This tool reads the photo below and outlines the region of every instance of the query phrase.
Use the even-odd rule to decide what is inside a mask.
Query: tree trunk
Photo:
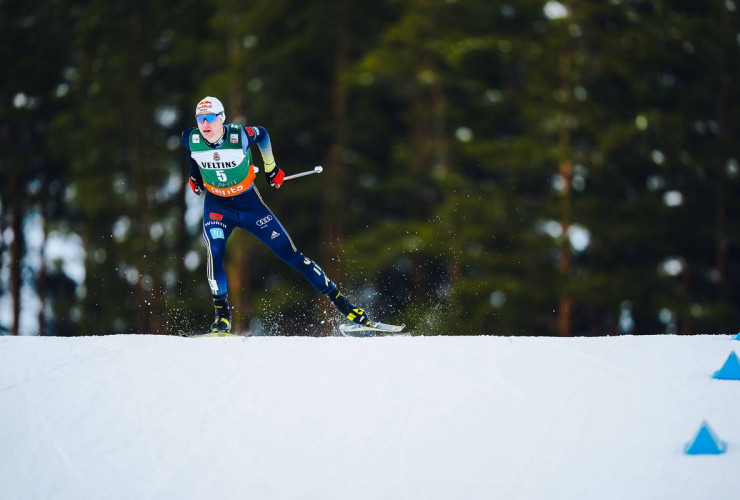
[[[158,315],[153,313],[157,307],[154,296],[156,294],[151,294],[151,302],[147,304],[147,293],[143,286],[143,278],[147,274],[148,266],[142,249],[146,247],[145,242],[148,238],[151,219],[147,197],[146,168],[147,162],[143,144],[144,133],[140,120],[130,120],[128,130],[130,150],[129,169],[130,177],[133,181],[133,192],[134,196],[130,208],[130,213],[132,221],[132,228],[129,245],[133,246],[135,255],[132,259],[139,274],[139,278],[135,285],[135,309],[136,327],[138,333],[149,333],[160,330],[161,324],[152,329],[152,319]],[[140,89],[136,87],[131,87],[131,97],[134,103],[140,102]],[[130,109],[136,109],[135,105]]]
[[[229,291],[229,303],[232,309],[232,331],[246,331],[249,326],[249,317],[252,313],[250,279],[250,267],[252,237],[243,231],[236,231],[231,235],[228,247],[229,253],[226,269]]]
[[[688,262],[683,268],[682,275],[686,292],[686,296],[685,300],[689,306],[692,302],[692,279],[693,275],[691,266]],[[689,310],[682,316],[679,315],[679,334],[684,335],[690,335],[693,331],[693,319]]]
[[[348,99],[348,89],[344,79],[348,66],[350,37],[345,3],[337,1],[329,5],[337,34],[334,56],[333,81],[330,93],[330,102],[333,122],[332,141],[328,151],[324,168],[325,179],[322,200],[319,263],[329,278],[335,281],[338,287],[342,288],[342,271],[339,261],[339,254],[344,238],[344,220],[343,213],[346,208],[346,201],[344,195],[343,155],[346,148],[348,119],[347,111]],[[320,318],[327,306],[322,296],[316,304],[316,311]],[[325,331],[318,331],[319,335],[329,335],[328,324]]]
[[[194,196],[189,185],[189,166],[185,164],[182,171],[182,178],[180,191],[181,195],[177,202],[178,217],[179,223],[176,230],[177,231],[175,251],[175,265],[177,279],[175,285],[176,296],[181,296],[190,290],[190,286],[186,285],[184,278],[187,272],[184,257],[188,250],[190,245],[190,240],[189,236],[186,216],[187,208],[186,196]]]
[[[723,1],[716,3],[720,18],[717,32],[719,56],[719,66],[718,70],[719,86],[715,103],[716,116],[719,132],[717,140],[718,146],[715,150],[715,169],[716,173],[715,186],[715,246],[718,293],[716,310],[720,311],[719,324],[720,331],[725,331],[729,328],[726,310],[727,296],[728,291],[726,287],[726,261],[725,257],[727,240],[726,217],[726,178],[725,163],[729,154],[732,132],[728,130],[730,121],[727,116],[727,110],[730,106],[729,95],[731,84],[731,80],[726,49],[731,42],[732,36],[729,26],[729,12]]]
[[[331,105],[333,124],[333,135],[325,167],[326,189],[323,197],[321,237],[323,244],[322,260],[321,264],[324,270],[331,276],[335,276],[339,271],[339,266],[336,258],[343,239],[343,230],[341,213],[344,205],[343,170],[342,156],[346,148],[347,134],[347,110],[348,90],[343,78],[348,66],[349,37],[345,7],[342,2],[333,3],[335,26],[338,34],[335,46],[333,84],[331,90]]]
[[[147,207],[146,189],[144,159],[141,140],[142,132],[138,120],[130,120],[128,129],[130,149],[130,157],[129,166],[130,178],[134,180],[133,191],[134,195],[130,209],[130,214],[132,221],[132,229],[129,244],[136,248],[141,246],[147,236],[150,218]],[[140,277],[134,286],[135,292],[135,317],[137,333],[150,333],[151,308],[147,303],[144,289],[142,284],[146,269],[146,262],[142,253],[135,250],[136,254],[133,260]]]
[[[560,211],[562,234],[560,253],[559,270],[563,283],[566,288],[559,291],[559,301],[557,325],[557,336],[572,336],[572,316],[574,300],[567,288],[572,268],[572,256],[570,247],[569,232],[571,225],[571,190],[573,170],[571,139],[570,106],[572,102],[571,66],[572,62],[572,56],[570,46],[565,46],[561,54],[559,67],[562,86],[562,90],[565,96],[564,111],[561,115],[561,121],[559,133],[559,173],[562,177],[564,186],[561,195]]]
[[[241,231],[236,231],[230,238],[227,274],[229,286],[229,301],[233,311],[232,324],[232,331],[246,331],[249,326],[249,317],[252,313],[250,278],[250,265],[253,239]],[[226,49],[231,66],[237,69],[231,80],[228,92],[228,107],[231,111],[232,119],[246,115],[245,105],[246,100],[240,69],[241,39],[243,35],[240,24],[243,15],[241,5],[236,5],[236,11],[232,13],[228,36]]]
[[[3,266],[3,256],[10,255],[9,246],[6,241],[4,236],[9,226],[11,218],[11,215],[8,210],[3,210],[0,214],[0,266]],[[3,283],[0,286],[0,296],[4,295],[6,291],[6,286],[8,286],[8,292],[9,290],[9,284]],[[0,325],[0,328],[5,329],[5,325]],[[10,259],[7,263],[10,264]]]
[[[15,174],[11,174],[9,185],[12,194],[11,203],[11,227],[13,235],[13,239],[10,250],[10,290],[13,304],[12,309],[12,318],[11,335],[19,335],[21,304],[22,272],[22,261],[25,251],[25,243],[22,229],[23,221],[22,194],[19,190],[19,183]]]
[[[47,325],[45,312],[47,297],[47,283],[48,279],[45,255],[45,249],[47,237],[48,221],[49,213],[47,200],[49,199],[48,186],[48,175],[42,174],[41,178],[40,201],[40,206],[42,222],[42,234],[40,268],[36,283],[36,289],[38,298],[40,303],[40,307],[38,319],[39,325],[38,336],[47,336]]]

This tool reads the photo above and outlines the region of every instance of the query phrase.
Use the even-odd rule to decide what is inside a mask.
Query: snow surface
[[[0,497],[8,499],[467,499],[740,499],[740,381],[717,381],[710,377],[740,344],[727,336],[658,336],[583,338],[429,337],[347,338],[252,337],[192,339],[158,336],[108,336],[75,338],[0,337]],[[682,451],[705,419],[729,450],[720,456],[687,456]]]

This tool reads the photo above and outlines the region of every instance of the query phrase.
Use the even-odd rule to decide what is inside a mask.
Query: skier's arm
[[[281,186],[284,177],[284,173],[281,168],[276,167],[276,163],[272,151],[269,135],[266,129],[260,126],[242,127],[242,143],[245,152],[253,144],[257,144],[263,159],[265,174],[270,185],[277,188]]]
[[[244,152],[253,144],[257,144],[261,154],[264,164],[265,172],[270,173],[276,166],[275,161],[268,132],[264,127],[258,126],[242,127],[242,141]]]
[[[197,164],[193,159],[190,153],[189,142],[189,138],[192,128],[187,128],[182,135],[182,143],[185,149],[186,157],[189,163],[190,173],[189,183],[191,188],[196,195],[199,195],[204,189],[203,179]]]

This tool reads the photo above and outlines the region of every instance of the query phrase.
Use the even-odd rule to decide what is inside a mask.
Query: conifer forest
[[[316,261],[346,295],[383,321],[406,324],[415,335],[536,335],[567,336],[736,333],[740,327],[740,9],[737,0],[508,0],[398,0],[358,1],[171,0],[0,0],[0,334],[73,336],[124,333],[174,334],[208,327],[213,315],[201,221],[203,199],[190,190],[188,160],[180,138],[184,129],[196,126],[194,108],[203,96],[216,96],[224,103],[227,123],[261,126],[268,130],[277,164],[288,175],[323,165],[323,173],[288,181],[278,190],[267,185],[259,152],[254,150],[257,189],[303,253]],[[330,336],[340,318],[332,305],[250,234],[237,230],[228,241],[226,268],[235,329],[267,335]]]

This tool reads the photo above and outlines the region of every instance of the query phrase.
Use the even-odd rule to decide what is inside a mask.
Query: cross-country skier
[[[195,113],[197,128],[187,128],[182,135],[182,142],[187,151],[190,167],[190,187],[197,196],[205,191],[203,219],[203,235],[207,248],[207,275],[215,309],[215,320],[211,326],[211,332],[229,333],[231,329],[231,316],[227,296],[227,281],[223,263],[227,240],[234,229],[239,227],[249,232],[270,248],[279,258],[303,275],[312,286],[327,297],[343,315],[358,325],[372,327],[372,323],[363,309],[354,305],[343,295],[318,265],[298,250],[283,225],[263,201],[254,183],[255,175],[250,146],[256,144],[260,150],[268,183],[275,188],[280,188],[285,173],[276,165],[268,133],[263,127],[225,124],[225,110],[220,100],[214,97],[205,97],[196,106]]]

